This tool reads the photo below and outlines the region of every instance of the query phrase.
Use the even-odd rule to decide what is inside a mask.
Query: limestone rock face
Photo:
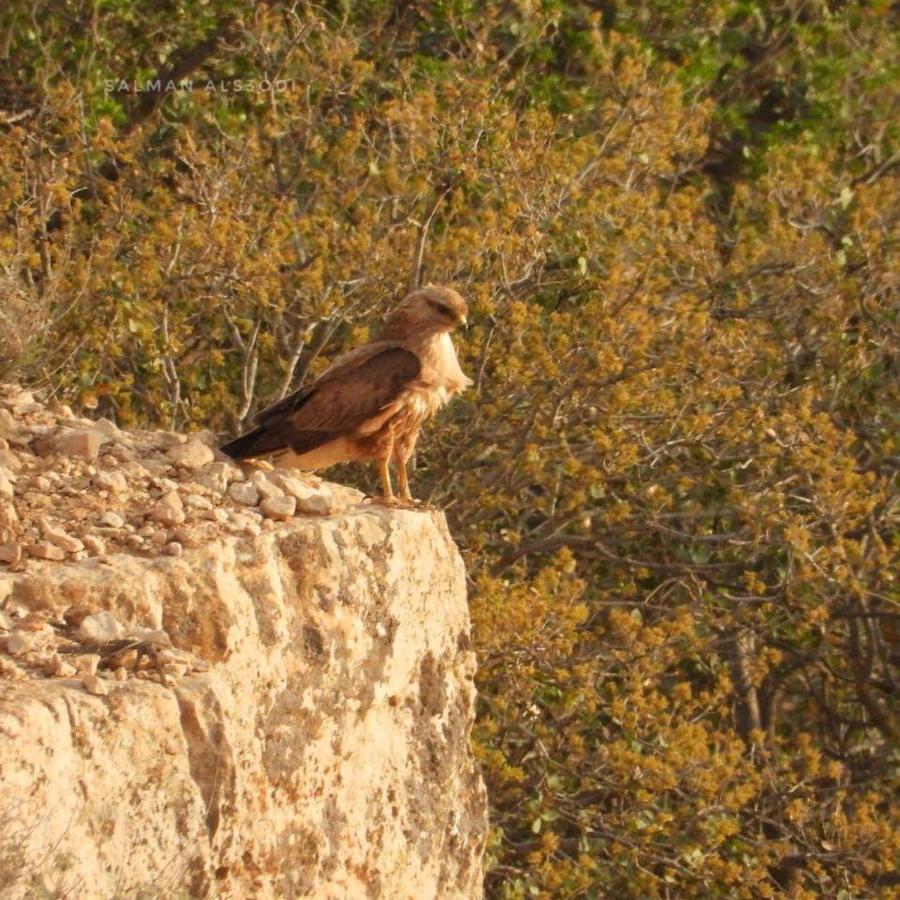
[[[474,698],[463,565],[440,513],[371,508],[337,486],[322,485],[323,494],[343,498],[339,513],[272,518],[262,530],[197,518],[213,528],[190,542],[193,505],[178,532],[184,551],[172,556],[161,542],[120,540],[114,525],[104,527],[115,549],[98,556],[68,550],[64,560],[31,555],[0,565],[0,896],[13,900],[32,896],[276,898],[480,898],[481,858],[486,829],[485,792],[467,746]],[[24,540],[31,507],[46,513],[32,480],[38,467],[69,471],[44,453],[31,456],[19,430],[13,448],[24,460],[14,491],[25,498],[11,540]],[[183,459],[178,483],[158,485],[157,494],[196,492]],[[90,522],[102,520],[103,504],[90,503]],[[72,525],[54,504],[61,529]],[[85,492],[97,491],[86,472]],[[78,505],[69,493],[64,510]],[[141,437],[121,432],[135,446]]]

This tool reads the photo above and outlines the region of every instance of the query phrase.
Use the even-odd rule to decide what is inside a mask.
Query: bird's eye
[[[432,302],[431,304],[434,309],[439,313],[452,319],[456,319],[455,313],[448,307],[440,303]]]

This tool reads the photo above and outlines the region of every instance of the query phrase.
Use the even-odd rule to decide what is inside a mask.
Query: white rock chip
[[[51,670],[53,675],[57,677],[70,678],[75,676],[77,670],[69,662],[63,659],[58,654],[54,654],[51,664]]]
[[[103,696],[108,694],[108,689],[104,681],[95,674],[89,674],[81,676],[81,682],[86,691],[92,695]]]
[[[339,505],[328,489],[321,485],[311,486],[295,475],[276,470],[268,477],[287,494],[297,499],[297,513],[320,515],[330,515],[338,511]]]
[[[101,659],[99,655],[93,654],[85,654],[75,657],[74,664],[78,672],[83,675],[84,674],[92,675],[96,673]]]
[[[283,497],[285,493],[280,487],[267,477],[266,473],[259,471],[253,474],[251,481],[263,499]]]
[[[125,524],[125,519],[118,513],[111,511],[107,511],[101,516],[99,521],[101,525],[107,526],[111,528],[122,528]]]
[[[125,493],[128,489],[128,482],[124,474],[118,471],[100,471],[93,479],[93,485],[99,489],[109,490],[115,493]]]
[[[246,506],[255,506],[259,503],[260,497],[258,489],[252,483],[237,482],[230,485],[227,492],[229,497],[237,503]]]
[[[61,529],[53,527],[45,520],[41,522],[41,528],[44,538],[48,541],[66,552],[76,552],[84,549],[84,545],[82,541],[69,535]]]
[[[83,538],[83,545],[90,555],[95,556],[103,555],[106,551],[106,546],[104,541],[100,537],[93,535],[85,535]]]
[[[125,627],[108,611],[101,611],[87,616],[82,622],[78,629],[77,634],[78,639],[86,643],[102,643],[122,639],[126,633]]]
[[[150,517],[156,521],[169,527],[179,525],[185,521],[185,515],[181,498],[177,491],[172,490],[167,493],[153,506],[149,512]]]
[[[201,471],[196,473],[194,477],[196,482],[217,494],[224,494],[231,482],[243,482],[245,478],[244,473],[235,465],[225,462],[213,462]]]
[[[92,459],[96,458],[103,443],[107,441],[106,436],[95,430],[67,430],[55,435],[52,444],[53,450],[61,455]]]
[[[200,469],[214,461],[214,453],[208,446],[196,439],[192,439],[183,444],[174,446],[168,451],[167,456],[173,463],[192,470]]]
[[[293,517],[296,510],[297,502],[295,498],[282,495],[281,496],[269,497],[262,500],[260,508],[264,515],[271,519],[280,520],[287,520]]]

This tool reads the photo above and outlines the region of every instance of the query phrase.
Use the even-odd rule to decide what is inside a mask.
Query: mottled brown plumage
[[[461,371],[449,333],[466,321],[467,307],[462,297],[452,288],[430,285],[410,293],[388,317],[376,339],[342,356],[314,382],[261,412],[256,428],[222,447],[223,451],[237,459],[270,456],[276,465],[313,470],[350,460],[378,462],[385,502],[395,502],[388,465],[393,458],[397,467],[401,501],[411,502],[406,466],[414,450],[419,430],[451,397],[472,383]]]

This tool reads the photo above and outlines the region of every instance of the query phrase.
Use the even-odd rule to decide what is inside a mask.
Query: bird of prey
[[[315,470],[346,461],[377,461],[383,493],[381,502],[395,506],[413,506],[406,469],[422,425],[455,395],[473,383],[461,370],[449,333],[466,323],[467,304],[454,289],[430,284],[411,292],[387,318],[375,339],[343,355],[314,382],[262,411],[253,429],[220,448],[235,460],[269,456],[276,466]],[[397,466],[399,497],[393,494],[389,464],[392,459]]]

